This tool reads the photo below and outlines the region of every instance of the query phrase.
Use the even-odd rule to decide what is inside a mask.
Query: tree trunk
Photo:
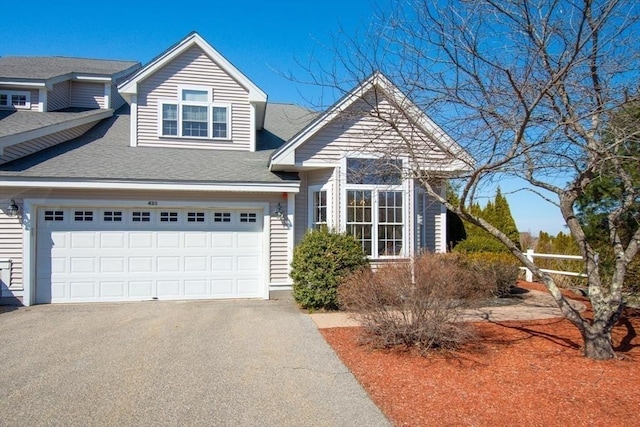
[[[605,330],[602,328],[594,328],[593,326],[585,330],[584,330],[582,334],[584,342],[584,355],[589,358],[599,360],[606,360],[615,358],[615,354],[612,343],[610,330]]]

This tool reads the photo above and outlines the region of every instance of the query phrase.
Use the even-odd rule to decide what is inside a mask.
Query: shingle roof
[[[28,57],[9,56],[5,57],[0,57],[0,79],[40,79],[44,80],[55,77],[72,73],[96,75],[113,75],[139,64],[135,61],[104,60],[66,57]]]
[[[129,147],[130,115],[125,111],[118,111],[114,117],[104,120],[82,136],[18,160],[0,166],[0,177],[54,179],[172,182],[196,182],[219,183],[231,182],[256,183],[276,183],[285,180],[297,180],[297,174],[271,173],[268,168],[268,161],[275,144],[281,144],[294,133],[297,126],[302,127],[316,115],[303,108],[288,104],[268,104],[264,129],[258,133],[258,152],[152,147]]]
[[[104,114],[105,110],[99,110],[94,109],[90,110],[71,112],[45,112],[19,111],[0,111],[0,139],[7,136],[22,133],[41,128],[74,120],[78,118]]]

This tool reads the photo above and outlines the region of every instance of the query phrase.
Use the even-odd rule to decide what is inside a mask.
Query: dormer
[[[267,99],[267,95],[196,33],[191,33],[186,38],[163,53],[118,86],[118,91],[131,106],[131,130],[130,143],[131,147],[142,146],[195,148],[256,151],[256,131],[262,129]]]

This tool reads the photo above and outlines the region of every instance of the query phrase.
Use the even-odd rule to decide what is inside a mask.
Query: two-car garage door
[[[192,299],[264,297],[264,278],[263,221],[260,211],[252,209],[184,209],[94,208],[43,208],[38,210],[38,220],[36,250],[36,303],[67,302],[120,301],[150,299]]]

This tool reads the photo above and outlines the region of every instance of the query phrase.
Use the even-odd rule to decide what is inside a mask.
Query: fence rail
[[[572,255],[550,254],[535,253],[533,249],[528,249],[525,254],[530,261],[534,263],[534,258],[558,259],[577,260],[583,260],[583,257],[579,255]],[[557,270],[547,269],[542,269],[540,270],[547,273],[571,276],[576,277],[587,277],[586,273],[578,272],[573,272]],[[530,282],[533,281],[533,275],[532,271],[525,267],[520,267],[526,271],[525,279]]]

